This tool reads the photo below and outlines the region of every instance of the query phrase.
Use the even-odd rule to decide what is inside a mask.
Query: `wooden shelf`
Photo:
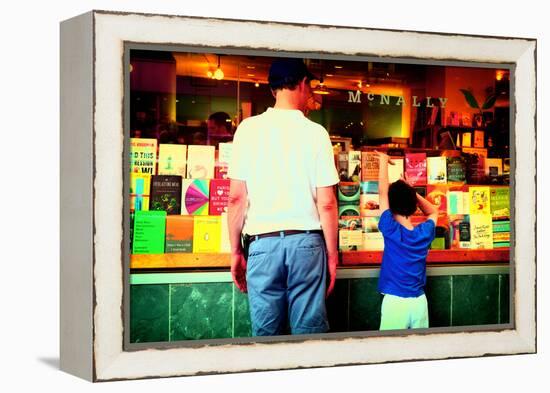
[[[500,249],[484,250],[430,250],[427,257],[427,264],[442,263],[448,264],[459,263],[484,262],[509,262],[510,256],[509,248],[498,248]],[[358,265],[381,265],[383,251],[350,251],[341,253],[341,262],[343,266]]]
[[[201,254],[187,253],[169,253],[165,254],[136,254],[130,256],[130,269],[152,269],[175,268],[193,268],[224,267],[230,267],[230,254],[226,253],[205,253]]]
[[[130,255],[130,265],[131,269],[163,269],[186,268],[208,268],[215,267],[230,268],[230,254],[224,253],[198,254],[188,253],[170,253],[166,254],[154,254]],[[491,250],[430,250],[427,259],[427,264],[453,264],[477,262],[489,263],[493,262],[496,263],[509,262],[510,256],[509,248],[500,248]],[[380,265],[382,258],[382,251],[350,251],[341,253],[341,265],[346,266],[370,265],[373,266]]]

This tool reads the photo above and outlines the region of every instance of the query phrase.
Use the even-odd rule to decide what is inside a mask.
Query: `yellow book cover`
[[[194,216],[193,243],[193,253],[219,253],[221,246],[221,216]]]
[[[144,173],[136,173],[130,172],[130,211],[149,211],[150,188],[151,180],[151,175]]]
[[[471,214],[470,217],[470,249],[492,249],[493,247],[492,214]]]
[[[186,177],[186,165],[187,147],[186,145],[172,144],[159,144],[158,175],[178,175],[184,178]]]
[[[147,173],[151,175],[156,175],[156,168],[157,140],[152,138],[130,138],[130,171],[133,173]]]
[[[490,187],[486,186],[469,186],[469,208],[470,214],[491,214],[490,205]]]

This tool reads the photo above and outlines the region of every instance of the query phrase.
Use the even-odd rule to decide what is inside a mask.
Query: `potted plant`
[[[466,89],[460,89],[460,91],[464,96],[466,101],[471,108],[479,111],[473,114],[472,125],[477,127],[481,127],[485,126],[483,118],[484,112],[493,107],[495,103],[498,96],[494,93],[489,93],[482,105],[480,106],[477,100],[471,91]]]

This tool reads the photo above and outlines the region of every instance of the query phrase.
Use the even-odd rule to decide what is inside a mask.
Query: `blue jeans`
[[[328,323],[326,314],[325,299],[327,272],[327,258],[323,236],[316,233],[303,233],[284,236],[281,232],[280,236],[260,238],[250,244],[247,266],[247,285],[253,336],[264,336],[284,334],[288,322],[292,334],[300,334],[323,333],[328,331]]]

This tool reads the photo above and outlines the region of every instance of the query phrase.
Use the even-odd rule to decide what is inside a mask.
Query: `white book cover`
[[[402,158],[391,158],[391,159],[394,163],[394,165],[388,165],[388,177],[389,183],[393,183],[401,178],[404,172],[404,159]]]
[[[186,176],[186,165],[187,147],[186,145],[172,144],[160,144],[159,147],[158,175],[179,175],[185,178]]]
[[[427,178],[428,184],[445,184],[447,181],[447,166],[446,157],[427,157]]]
[[[232,143],[228,143],[220,142],[219,145],[219,150],[218,161],[220,165],[224,165],[228,166],[231,161],[232,149],[233,146]]]
[[[214,178],[215,158],[215,146],[201,145],[188,145],[187,168],[187,178],[192,179],[210,179]]]
[[[229,232],[228,221],[227,213],[222,213],[221,216],[221,241],[220,252],[223,253],[230,253],[231,251],[229,236]]]
[[[371,251],[380,251],[384,249],[384,243],[383,236],[381,232],[363,232],[363,243],[360,250]]]

